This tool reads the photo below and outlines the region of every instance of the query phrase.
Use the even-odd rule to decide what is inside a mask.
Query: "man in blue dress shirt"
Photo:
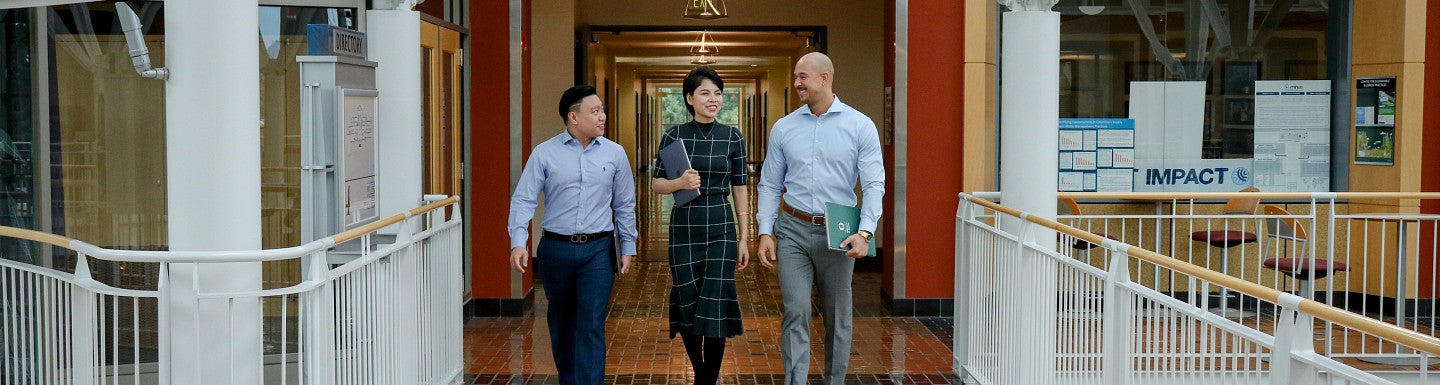
[[[865,257],[881,212],[885,173],[877,128],[869,117],[841,102],[832,92],[834,72],[832,61],[825,55],[817,52],[805,55],[795,65],[793,86],[804,105],[776,122],[770,134],[769,145],[757,188],[759,200],[756,217],[760,238],[757,250],[763,264],[770,268],[778,255],[779,275],[784,307],[781,345],[787,385],[806,385],[810,359],[811,286],[818,288],[823,322],[826,328],[824,382],[831,385],[843,385],[848,367],[852,335],[852,277],[855,258]],[[852,206],[858,201],[854,189],[858,179],[863,195],[858,231],[840,244],[850,251],[831,250],[827,244],[824,210],[827,202]]]
[[[636,250],[635,182],[623,147],[603,137],[606,125],[604,106],[594,87],[581,85],[566,90],[560,100],[558,112],[566,124],[566,130],[537,146],[526,163],[512,197],[508,225],[511,247],[510,261],[512,268],[523,273],[529,264],[529,227],[540,193],[546,197],[541,226],[544,231],[537,247],[535,262],[549,302],[547,315],[554,359],[562,385],[602,384],[606,360],[605,325],[609,299],[616,271],[626,273]],[[619,262],[615,265],[615,235],[619,238]]]

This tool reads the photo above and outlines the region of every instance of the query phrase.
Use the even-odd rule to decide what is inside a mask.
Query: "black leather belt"
[[[614,235],[614,231],[606,231],[588,234],[581,234],[569,235],[557,233],[546,230],[547,231],[543,231],[543,237],[559,241],[580,244],[586,243],[602,239],[610,238]]]

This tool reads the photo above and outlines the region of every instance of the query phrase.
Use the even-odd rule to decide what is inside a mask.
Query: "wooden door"
[[[460,48],[460,32],[422,20],[421,30],[423,103],[424,163],[423,194],[461,195],[462,172],[460,91],[462,55]]]

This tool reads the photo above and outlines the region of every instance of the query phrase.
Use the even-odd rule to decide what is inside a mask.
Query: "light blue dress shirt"
[[[823,215],[826,202],[854,206],[857,200],[854,188],[858,178],[863,196],[859,229],[874,232],[882,211],[885,173],[878,133],[873,121],[862,113],[843,103],[836,95],[829,109],[819,116],[812,114],[808,106],[803,106],[777,121],[770,133],[767,154],[763,164],[758,190],[757,222],[759,234],[772,234],[783,188],[785,202],[798,210],[815,215]]]
[[[537,146],[526,163],[511,199],[508,225],[511,247],[528,247],[529,227],[540,193],[545,195],[545,208],[540,226],[545,230],[566,235],[585,234],[614,230],[618,222],[621,255],[635,255],[637,238],[635,204],[635,183],[628,159],[622,146],[603,137],[597,137],[585,148],[566,130]]]

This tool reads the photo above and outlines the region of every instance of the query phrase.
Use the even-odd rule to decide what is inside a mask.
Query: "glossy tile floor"
[[[691,368],[679,339],[669,340],[666,300],[670,283],[667,263],[653,255],[664,253],[664,243],[644,244],[646,258],[635,264],[630,273],[618,279],[613,294],[607,330],[608,356],[606,383],[618,384],[692,384]],[[890,317],[880,298],[880,268],[863,264],[856,272],[854,336],[848,382],[864,384],[893,383],[945,384],[958,383],[950,373],[951,318]],[[558,383],[549,345],[549,336],[544,315],[546,303],[542,290],[537,296],[535,309],[526,317],[470,319],[465,328],[466,373],[474,376],[474,384],[541,384]],[[756,264],[736,274],[746,331],[728,342],[721,384],[783,384],[783,371],[778,344],[782,309],[776,272]],[[823,354],[823,339],[812,338],[812,373],[820,373]],[[824,326],[818,317],[812,319],[812,330],[818,337]],[[820,379],[812,374],[812,383]]]

